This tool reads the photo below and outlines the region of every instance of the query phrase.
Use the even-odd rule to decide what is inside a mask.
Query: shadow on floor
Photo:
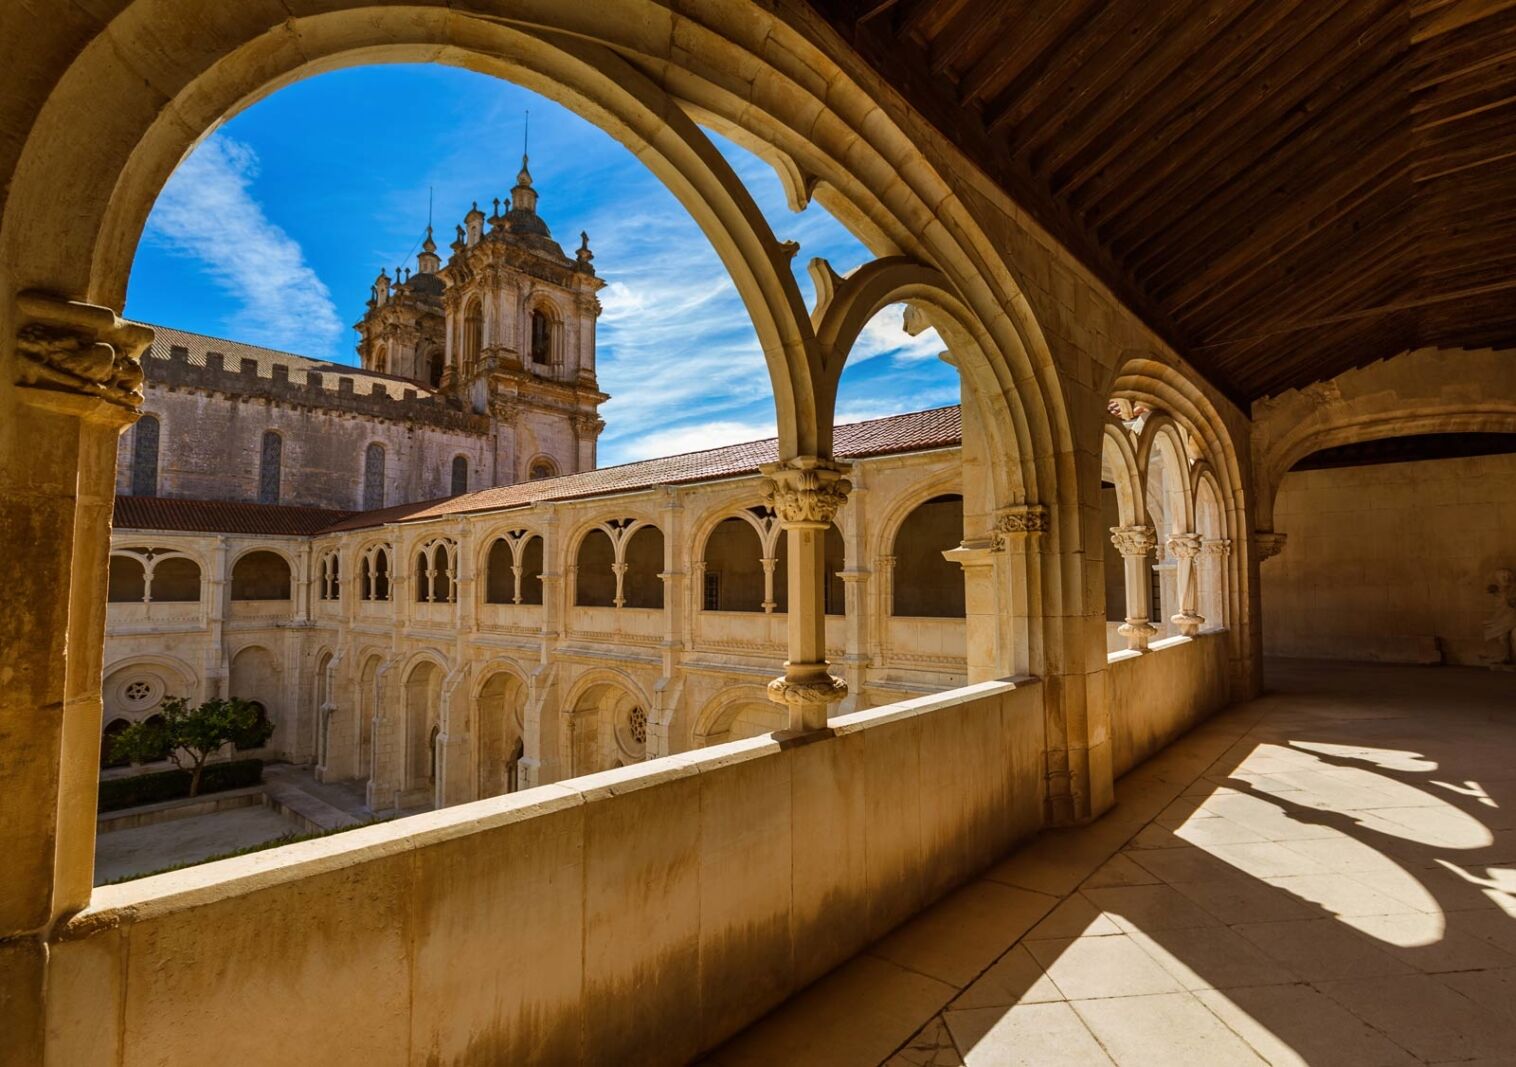
[[[786,1004],[711,1056],[714,1062],[960,1064],[1394,1064],[1516,1061],[1516,685],[1511,676],[1475,670],[1296,663],[1270,664],[1270,695],[1225,712],[1119,782],[1117,810],[1083,830],[1045,835]]]

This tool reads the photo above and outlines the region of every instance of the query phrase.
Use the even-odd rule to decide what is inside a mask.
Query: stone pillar
[[[615,580],[615,594],[613,602],[615,607],[619,609],[625,606],[624,585],[624,578],[629,565],[623,561],[618,561],[611,564]],[[618,553],[623,546],[618,546]]]
[[[1002,677],[1000,668],[999,627],[1000,614],[995,585],[996,553],[992,542],[962,542],[957,548],[943,551],[943,558],[962,566],[965,586],[966,678],[969,685]]]
[[[1200,592],[1200,610],[1215,625],[1226,625],[1228,621],[1225,609],[1226,599],[1226,560],[1230,553],[1231,540],[1222,538],[1202,540],[1200,574],[1204,580]]]
[[[1032,642],[1037,629],[1033,624],[1033,612],[1042,602],[1040,583],[1044,562],[1038,558],[1044,553],[1044,534],[1050,530],[1050,513],[1045,506],[1038,504],[1013,505],[998,512],[995,526],[994,547],[1005,551],[1006,572],[998,584],[1004,601],[999,613],[1004,647],[999,654],[1000,669],[1007,674],[1017,675],[1030,673],[1034,657]]]
[[[824,601],[825,583],[824,557],[826,533],[851,488],[844,465],[815,457],[801,457],[764,466],[763,495],[775,512],[788,538],[788,655],[783,676],[768,683],[769,698],[788,707],[790,731],[815,731],[826,727],[828,707],[847,695],[846,683],[830,674],[825,656],[826,643]]]
[[[1141,651],[1147,649],[1150,640],[1158,631],[1151,621],[1147,576],[1147,558],[1156,546],[1156,535],[1152,526],[1111,527],[1112,541],[1123,558],[1126,605],[1126,619],[1117,631],[1127,640],[1129,650]]]
[[[1205,621],[1198,613],[1196,571],[1195,561],[1200,552],[1201,537],[1192,531],[1170,534],[1166,542],[1169,552],[1176,559],[1178,613],[1170,618],[1183,636],[1195,636]]]
[[[5,683],[0,689],[0,847],[6,863],[0,889],[0,1057],[16,1063],[41,1063],[43,1043],[46,937],[53,924],[87,905],[92,885],[101,719],[101,678],[109,539],[119,434],[135,420],[142,399],[139,355],[151,340],[152,330],[123,321],[108,309],[25,292],[12,303],[7,292],[0,300],[4,376],[0,380],[0,530],[11,551],[0,558],[0,635]]]

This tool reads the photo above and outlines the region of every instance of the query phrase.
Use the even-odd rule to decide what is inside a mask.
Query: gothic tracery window
[[[139,419],[133,432],[133,445],[131,495],[140,496],[157,496],[160,423],[156,416],[144,415]]]
[[[282,454],[282,439],[277,432],[270,430],[263,434],[261,444],[260,471],[258,502],[262,504],[275,504],[279,503]]]
[[[378,441],[368,444],[365,454],[362,501],[363,509],[370,510],[384,507],[385,485],[385,449]]]

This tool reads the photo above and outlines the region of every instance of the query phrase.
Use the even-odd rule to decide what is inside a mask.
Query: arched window
[[[660,574],[664,568],[664,537],[662,531],[652,526],[644,526],[634,533],[626,544],[624,556],[627,565],[623,579],[624,606],[632,608],[662,609],[664,605],[664,587]]]
[[[614,570],[614,549],[609,535],[601,528],[589,531],[580,544],[576,560],[575,604],[579,606],[604,607],[614,606],[616,585]]]
[[[446,542],[437,542],[420,549],[416,559],[416,601],[421,602],[452,602],[454,598],[454,576],[452,555]]]
[[[465,456],[459,455],[453,458],[451,470],[451,495],[457,496],[468,492],[468,461]]]
[[[366,511],[384,507],[385,497],[385,448],[378,442],[371,442],[365,452],[362,500],[362,506]]]
[[[750,522],[738,517],[729,517],[719,522],[706,541],[703,554],[705,564],[702,594],[702,608],[711,611],[760,612],[764,607],[766,589],[762,545],[758,532]]]
[[[265,550],[255,550],[239,558],[233,566],[231,588],[231,600],[239,601],[289,600],[291,591],[291,573],[287,561],[277,553]]]
[[[372,364],[372,370],[382,374],[388,372],[387,349],[381,345],[375,351]]]
[[[200,601],[201,573],[199,565],[193,560],[180,556],[172,556],[159,560],[154,567],[151,578],[150,593],[152,601],[169,603],[188,602]]]
[[[427,381],[431,388],[436,389],[440,387],[444,370],[444,357],[440,351],[433,350],[428,357],[427,368]]]
[[[131,496],[157,496],[160,423],[156,416],[144,415],[138,421],[133,432],[133,443]]]
[[[130,724],[126,719],[116,718],[106,725],[102,733],[101,754],[100,765],[102,769],[127,766],[131,762],[127,759],[112,759],[112,748],[115,740]]]
[[[429,554],[423,551],[418,553],[415,561],[416,571],[415,583],[416,601],[420,603],[430,602],[432,598],[432,564]]]
[[[486,602],[494,604],[515,603],[516,597],[515,555],[510,542],[505,538],[498,538],[492,543],[488,556],[486,582]]]
[[[370,548],[363,555],[360,566],[360,598],[366,601],[384,601],[390,599],[389,566],[389,550],[383,545]]]
[[[337,552],[330,552],[322,558],[320,583],[320,599],[330,601],[340,600],[340,558]]]
[[[543,539],[539,536],[531,536],[520,546],[521,556],[521,604],[543,605]]]
[[[530,314],[530,353],[533,363],[546,364],[552,362],[551,320],[545,312],[535,308]]]
[[[108,602],[117,603],[144,602],[146,595],[146,574],[143,562],[134,556],[118,555],[109,556],[108,583]]]
[[[280,495],[281,464],[282,458],[282,438],[277,432],[270,430],[262,434],[258,499],[259,504],[278,504]]]
[[[478,362],[482,348],[482,314],[480,302],[476,299],[469,304],[463,322],[461,353],[461,368],[464,374],[472,373]]]
[[[963,501],[960,495],[942,495],[920,504],[906,517],[896,534],[892,553],[894,557],[892,614],[896,616],[961,618],[965,616],[965,600],[962,568],[944,559],[942,552],[961,545],[963,536]]]
[[[556,476],[556,469],[550,460],[546,458],[540,458],[533,461],[529,469],[528,479],[533,481],[551,478]]]

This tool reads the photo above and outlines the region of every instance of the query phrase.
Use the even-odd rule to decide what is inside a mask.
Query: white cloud
[[[928,327],[914,337],[906,332],[902,323],[904,305],[893,305],[883,309],[869,321],[861,332],[849,357],[849,363],[854,364],[880,356],[889,356],[896,360],[907,361],[936,359],[947,347],[935,329]]]
[[[315,355],[330,355],[344,329],[328,288],[306,262],[301,245],[270,220],[249,188],[259,166],[256,154],[246,146],[223,135],[204,142],[180,165],[165,187],[148,222],[147,236],[179,254],[197,260],[208,276],[240,305],[224,324],[229,335],[253,342]]]
[[[766,439],[777,435],[774,422],[726,420],[692,424],[655,431],[624,443],[620,449],[620,461],[625,462],[705,450],[722,446]]]

